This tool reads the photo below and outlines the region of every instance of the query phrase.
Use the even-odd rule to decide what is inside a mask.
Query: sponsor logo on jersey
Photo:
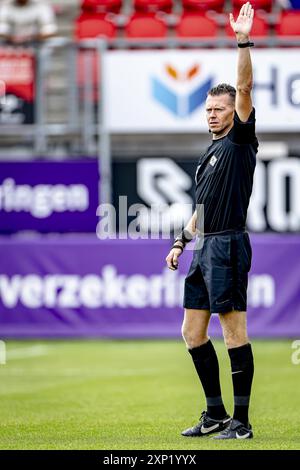
[[[213,155],[210,160],[209,163],[212,167],[213,166],[215,165],[217,161],[217,157],[214,155]]]

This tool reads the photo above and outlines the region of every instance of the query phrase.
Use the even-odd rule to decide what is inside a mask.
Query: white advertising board
[[[205,100],[208,89],[221,82],[226,82],[236,86],[237,50],[218,49],[216,50],[173,50],[139,51],[110,51],[105,54],[103,75],[104,85],[105,128],[112,133],[166,133],[189,133],[208,132],[205,117]],[[253,102],[256,110],[258,132],[300,132],[300,49],[255,49],[251,49],[254,72]]]

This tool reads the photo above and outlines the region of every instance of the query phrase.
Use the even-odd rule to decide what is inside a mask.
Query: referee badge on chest
[[[217,161],[217,157],[214,155],[210,158],[209,163],[212,167],[213,166],[215,165]]]

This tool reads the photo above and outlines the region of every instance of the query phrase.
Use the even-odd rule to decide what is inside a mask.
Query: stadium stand
[[[256,12],[258,10],[263,10],[267,12],[271,12],[272,10],[273,4],[273,0],[252,0],[251,3]],[[232,6],[234,10],[239,10],[244,3],[244,0],[232,0]]]
[[[300,11],[285,11],[281,13],[279,20],[275,27],[277,36],[300,36]]]
[[[235,18],[243,0],[232,0],[228,3],[224,0],[184,0],[180,2],[173,0],[133,0],[129,2],[125,0],[82,0],[79,6],[80,12],[74,22],[76,39],[92,38],[100,35],[109,38],[163,38],[174,35],[180,38],[217,38],[222,36],[233,37],[233,33],[229,24],[224,20],[232,6]],[[258,12],[254,19],[254,24],[252,36],[263,39],[273,35],[281,37],[285,35],[294,36],[299,34],[298,29],[299,19],[296,11],[288,9],[281,13],[282,7],[272,0],[254,0],[253,3]],[[300,0],[292,0],[289,7],[297,9],[300,4]]]
[[[134,0],[134,8],[136,12],[142,12],[147,13],[152,12],[156,12],[160,11],[161,12],[170,13],[172,12],[173,4],[173,0]]]
[[[187,12],[194,11],[207,11],[212,10],[218,12],[222,12],[224,8],[225,0],[182,0],[182,6],[183,10]]]
[[[202,13],[184,13],[181,18],[176,28],[176,36],[183,38],[188,38],[199,37],[197,38],[206,37],[213,38],[217,36],[218,30],[218,26],[214,20],[207,17]]]
[[[159,12],[165,13],[164,21],[167,26],[167,33],[162,32],[157,36],[157,29],[164,30],[164,26],[160,23],[160,28],[156,23],[145,16],[147,36],[148,37],[150,21],[154,25],[155,37],[164,37],[172,33],[174,25],[176,36],[184,37],[203,37],[202,31],[195,36],[195,18],[187,18],[184,14],[210,11],[216,13],[216,17],[209,17],[217,22],[218,16],[222,24],[222,13],[224,18],[233,7],[236,12],[243,0],[120,0],[77,0],[77,4],[70,0],[63,0],[59,3],[53,0],[58,20],[60,33],[68,37],[74,36],[73,31],[74,26],[79,35],[83,37],[93,37],[97,26],[92,26],[93,33],[89,34],[84,32],[88,23],[84,23],[90,18],[84,15],[99,13],[114,13],[109,18],[97,16],[100,21],[99,29],[104,29],[103,35],[110,37],[131,37],[131,33],[126,32],[135,29],[143,29],[142,24],[144,20],[142,16],[135,15]],[[282,19],[293,31],[298,27],[293,23],[298,20],[292,19],[285,14],[300,8],[300,0],[287,0],[285,8],[278,1],[268,0],[253,0],[252,4],[256,9],[261,10],[261,15],[256,15],[255,24],[253,34],[257,37],[267,38],[269,33],[273,31],[272,25]],[[279,26],[273,29],[275,36],[292,35],[299,33],[290,33],[284,28]],[[233,37],[228,27],[222,29],[226,37]],[[192,29],[191,33],[186,32],[189,23]],[[211,23],[207,30],[213,31],[214,27]],[[111,24],[103,24],[103,18]],[[209,37],[215,37],[214,33],[210,32]],[[114,23],[116,34],[112,33]],[[134,32],[133,37],[138,37]],[[284,15],[280,12],[284,9]],[[140,37],[141,32],[137,31]]]
[[[109,12],[119,14],[122,7],[122,0],[82,0],[81,5],[81,9],[83,12],[100,13],[107,13]]]
[[[163,38],[167,36],[168,30],[166,23],[157,17],[152,13],[134,13],[130,18],[125,28],[125,37],[130,38]]]
[[[117,29],[115,24],[107,18],[107,14],[103,13],[88,13],[84,12],[75,20],[75,38],[80,40],[81,39],[95,38],[96,37],[103,36],[107,38],[114,38],[116,35],[116,31]]]

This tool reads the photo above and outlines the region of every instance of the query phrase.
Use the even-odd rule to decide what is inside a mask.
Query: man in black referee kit
[[[247,336],[246,315],[248,273],[251,265],[251,248],[248,234],[245,230],[247,210],[252,188],[258,143],[255,133],[255,111],[252,106],[251,93],[253,79],[250,52],[251,43],[249,37],[253,22],[254,10],[248,1],[242,7],[236,22],[230,13],[230,23],[236,35],[238,49],[237,82],[236,89],[227,84],[220,84],[209,91],[206,102],[206,113],[209,129],[212,134],[212,143],[200,158],[196,173],[196,203],[204,205],[204,239],[202,248],[194,250],[192,264],[185,280],[184,305],[185,309],[182,334],[192,359],[206,396],[207,410],[203,411],[198,424],[182,432],[182,436],[193,437],[218,433],[214,439],[245,439],[252,438],[253,434],[248,416],[248,412],[254,368],[252,350]],[[211,313],[218,313],[230,359],[234,394],[234,413],[232,418],[227,414],[222,400],[219,376],[219,367],[216,353],[208,334],[208,329]],[[178,269],[178,258],[186,245],[196,233],[197,221],[197,210],[182,233],[176,240],[166,259],[169,269]]]

